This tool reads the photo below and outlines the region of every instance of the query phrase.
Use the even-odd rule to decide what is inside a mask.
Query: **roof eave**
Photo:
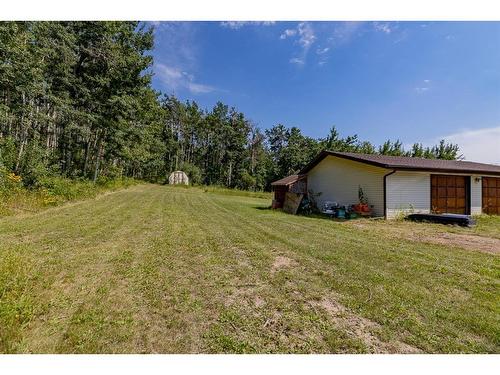
[[[473,170],[466,170],[443,168],[436,168],[414,167],[405,167],[391,166],[387,166],[388,169],[392,169],[400,171],[405,171],[428,172],[435,172],[455,174],[481,175],[489,175],[500,176],[500,171]]]
[[[373,161],[361,160],[358,158],[346,155],[331,151],[324,150],[319,153],[317,157],[315,158],[302,169],[299,173],[302,174],[306,174],[318,164],[327,156],[334,156],[345,159],[375,166],[383,168],[394,169],[386,164]]]
[[[291,181],[287,182],[279,182],[286,178],[275,181],[271,183],[271,186],[287,186],[292,184],[307,177],[307,176],[301,173],[299,173],[298,175],[297,173],[297,178]]]
[[[360,159],[352,156],[338,153],[333,151],[323,150],[309,163],[305,167],[300,170],[299,174],[306,174],[327,156],[333,156],[353,161],[378,167],[388,169],[406,171],[424,171],[431,172],[454,173],[482,175],[483,174],[487,175],[500,176],[500,171],[476,170],[465,169],[461,170],[457,169],[441,168],[415,167],[407,166],[409,167],[404,167],[373,161]]]

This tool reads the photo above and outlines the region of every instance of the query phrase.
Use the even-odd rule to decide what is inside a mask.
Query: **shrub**
[[[243,171],[241,174],[239,185],[238,187],[244,190],[255,190],[256,182],[256,178],[250,175],[247,171]]]
[[[50,174],[48,166],[47,159],[45,152],[40,146],[35,143],[27,148],[25,153],[21,161],[19,168],[20,173],[23,178],[23,184],[27,187],[31,187],[36,185],[38,181]]]
[[[17,175],[12,172],[8,172],[5,168],[0,167],[0,198],[5,199],[5,196],[9,195],[13,193],[16,193],[23,189],[22,177]]]
[[[22,178],[4,169],[0,169],[0,216],[10,215],[18,211],[35,211],[44,207],[56,205],[68,201],[95,197],[98,193],[108,190],[115,190],[123,187],[127,187],[137,183],[137,181],[131,178],[113,179],[106,177],[99,178],[96,184],[88,180],[73,180],[58,176],[42,177],[37,180],[36,184],[29,188],[23,187]]]
[[[195,165],[188,163],[183,163],[181,166],[180,170],[184,171],[187,175],[189,177],[189,181],[191,185],[196,185],[201,183],[202,178],[201,173],[201,169]]]

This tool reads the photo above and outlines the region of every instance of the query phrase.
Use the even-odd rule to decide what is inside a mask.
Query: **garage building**
[[[297,174],[307,186],[308,191],[316,194],[321,193],[317,199],[318,207],[327,201],[333,201],[343,205],[350,205],[358,202],[358,189],[361,187],[374,215],[389,218],[408,213],[426,213],[487,214],[496,215],[500,214],[500,165],[487,164],[465,161],[431,159],[327,151],[323,151]],[[272,185],[278,189],[279,185]]]

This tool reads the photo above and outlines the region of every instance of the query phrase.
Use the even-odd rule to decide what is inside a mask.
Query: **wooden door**
[[[500,178],[486,177],[482,177],[482,212],[486,214],[493,215],[500,215]]]
[[[431,175],[431,210],[436,213],[443,213],[468,214],[468,184],[467,182],[468,176],[440,175]]]

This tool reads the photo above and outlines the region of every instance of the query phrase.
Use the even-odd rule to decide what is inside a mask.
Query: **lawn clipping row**
[[[498,353],[500,348],[499,258],[500,222],[497,218],[481,218],[475,229],[393,221],[355,220],[342,223],[324,219],[289,215],[269,209],[270,200],[257,197],[226,194],[195,188],[180,188],[142,184],[95,198],[48,209],[37,213],[0,218],[0,352],[9,353],[457,353]]]

